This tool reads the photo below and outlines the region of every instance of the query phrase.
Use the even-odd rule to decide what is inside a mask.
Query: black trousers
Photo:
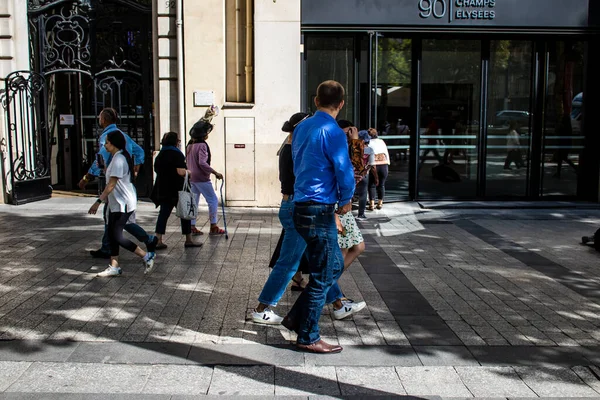
[[[110,212],[108,220],[108,235],[110,246],[110,255],[114,257],[119,256],[119,246],[120,246],[131,252],[135,252],[137,245],[123,236],[123,230],[128,221],[129,218],[133,212],[122,213],[124,212]]]
[[[369,185],[368,183],[369,191],[369,201],[376,201],[376,193],[379,200],[382,201],[384,200],[385,192],[385,184],[388,174],[388,164],[383,164],[375,166],[377,175],[378,175],[379,184],[375,186],[375,179],[369,177]]]

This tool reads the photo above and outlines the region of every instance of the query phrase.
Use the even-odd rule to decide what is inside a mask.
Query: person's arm
[[[104,145],[106,141],[106,134],[102,134],[99,139],[99,150],[93,162],[88,171],[82,178],[78,183],[78,187],[82,190],[84,190],[87,183],[100,175],[102,171],[102,167],[98,164],[98,157],[102,157],[105,167],[107,159],[110,154],[106,149]]]
[[[335,176],[337,181],[339,192],[339,201],[340,207],[338,211],[343,214],[351,210],[351,200],[355,189],[354,170],[348,152],[348,146],[346,138],[341,129],[330,132],[325,132],[323,136],[324,144],[325,154],[333,164]]]
[[[118,182],[119,178],[115,177],[110,177],[110,179],[107,184],[104,190],[97,200],[90,208],[88,212],[90,214],[96,214],[97,211],[101,203],[106,201],[109,195],[114,189],[116,186]]]
[[[214,170],[208,163],[208,153],[206,144],[198,146],[198,165],[200,169],[210,174],[214,174],[217,179],[223,179],[223,175]]]

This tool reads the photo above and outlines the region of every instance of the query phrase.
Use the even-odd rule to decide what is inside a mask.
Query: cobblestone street
[[[159,252],[154,271],[145,277],[141,263],[130,254],[122,254],[123,275],[117,278],[95,278],[96,273],[105,268],[105,260],[92,259],[87,251],[98,248],[103,229],[101,217],[85,214],[93,198],[59,197],[22,206],[0,205],[0,398],[27,398],[36,392],[48,398],[133,398],[176,398],[189,395],[276,396],[411,396],[453,398],[600,397],[600,255],[592,247],[580,245],[581,236],[592,234],[600,225],[600,208],[570,206],[522,209],[422,208],[416,203],[391,203],[360,222],[367,249],[339,280],[346,297],[367,302],[367,307],[352,318],[335,321],[326,306],[320,321],[324,340],[344,346],[342,354],[321,356],[294,351],[294,336],[281,326],[260,326],[248,319],[270,270],[267,266],[281,231],[276,209],[234,208],[227,210],[228,239],[208,235],[208,227],[203,225],[202,248],[185,249],[177,220],[172,216],[164,240],[169,249]],[[150,203],[140,203],[137,214],[139,224],[152,232],[157,212]],[[275,311],[284,316],[298,294],[288,290]],[[119,376],[107,383],[96,379],[100,376]]]

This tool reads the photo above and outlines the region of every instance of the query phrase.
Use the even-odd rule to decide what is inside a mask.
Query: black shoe
[[[108,259],[110,258],[110,254],[99,249],[100,250],[94,250],[90,251],[90,255],[94,258]]]

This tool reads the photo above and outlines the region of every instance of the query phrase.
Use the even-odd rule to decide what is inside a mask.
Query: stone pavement
[[[367,308],[348,320],[334,321],[327,306],[320,322],[324,339],[344,346],[343,353],[321,356],[294,352],[294,336],[280,326],[258,326],[247,319],[270,270],[266,268],[281,229],[275,209],[239,208],[226,210],[229,238],[200,236],[203,248],[184,249],[177,221],[172,217],[165,240],[169,248],[158,256],[155,271],[144,277],[141,263],[130,254],[122,255],[123,276],[103,280],[94,276],[106,263],[90,258],[86,251],[98,247],[103,227],[100,217],[85,214],[94,199],[59,197],[22,206],[0,205],[0,395],[0,399],[191,398],[198,395],[303,398],[393,397],[418,398],[600,398],[600,254],[578,242],[600,226],[600,207],[574,207],[568,203],[545,209],[482,209],[422,208],[416,203],[388,204],[360,224],[368,248],[339,280],[346,296],[367,302]],[[152,205],[141,202],[137,222],[152,231],[157,213]],[[276,311],[283,316],[298,294],[287,291]]]

